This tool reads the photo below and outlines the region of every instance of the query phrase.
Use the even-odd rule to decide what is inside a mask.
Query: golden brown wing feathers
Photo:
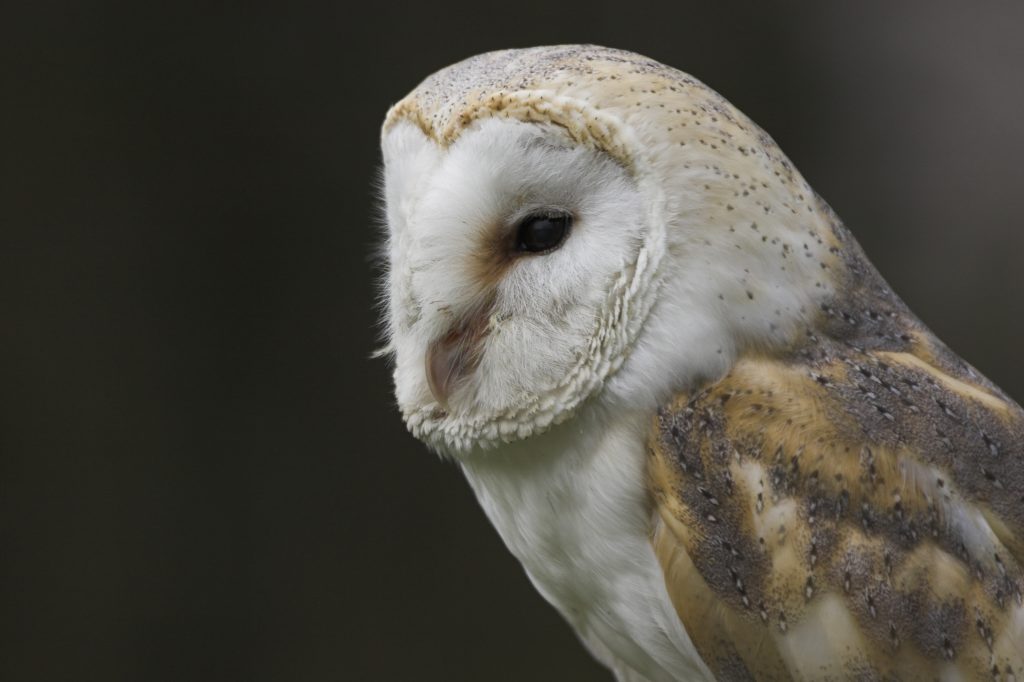
[[[721,679],[934,679],[957,672],[967,679],[1024,679],[1024,620],[1021,541],[1024,536],[1024,412],[923,333],[910,334],[896,350],[867,349],[842,340],[808,334],[808,342],[786,357],[741,359],[726,377],[692,396],[679,398],[659,413],[651,445],[650,478],[658,519],[653,540],[673,602],[700,653]]]

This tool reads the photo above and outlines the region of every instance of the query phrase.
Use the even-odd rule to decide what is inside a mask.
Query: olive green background
[[[689,71],[724,94],[772,134],[812,184],[838,211],[896,290],[938,335],[1018,399],[1024,398],[1024,185],[1024,4],[1017,2],[564,2],[316,3],[38,2],[0,9],[0,678],[4,680],[537,680],[609,680],[533,588],[484,519],[456,467],[435,459],[405,433],[391,401],[388,368],[368,357],[375,344],[375,189],[378,129],[385,110],[430,72],[478,51],[541,44],[591,41],[631,49]]]

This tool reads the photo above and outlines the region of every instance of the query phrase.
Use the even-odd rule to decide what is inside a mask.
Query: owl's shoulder
[[[1013,669],[1018,677],[1024,672],[1024,576],[1024,411],[922,329],[873,335],[879,342],[809,332],[806,341],[785,355],[742,357],[724,378],[659,410],[650,442],[649,483],[658,513],[654,542],[676,609],[708,664],[727,679],[733,667],[759,679],[786,678],[798,673],[819,677],[859,670],[906,679],[932,676],[949,664],[971,676]]]

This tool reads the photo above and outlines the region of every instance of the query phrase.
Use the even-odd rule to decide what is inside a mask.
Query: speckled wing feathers
[[[720,679],[1024,679],[1024,577],[1024,411],[937,341],[884,286],[868,265],[865,285],[851,281],[843,300],[822,307],[819,326],[786,353],[743,357],[725,378],[660,410],[651,443],[650,480],[656,506],[655,546],[675,607],[703,658]]]

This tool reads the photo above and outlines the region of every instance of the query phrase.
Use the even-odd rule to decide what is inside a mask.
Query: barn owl
[[[458,462],[483,509],[536,588],[575,629],[584,645],[621,680],[1024,680],[1024,413],[1010,398],[941,343],[888,287],[849,232],[766,134],[722,97],[689,75],[629,52],[590,46],[560,46],[496,52],[474,57],[433,74],[388,112],[382,132],[386,237],[385,318],[397,402],[408,429],[433,450]]]

